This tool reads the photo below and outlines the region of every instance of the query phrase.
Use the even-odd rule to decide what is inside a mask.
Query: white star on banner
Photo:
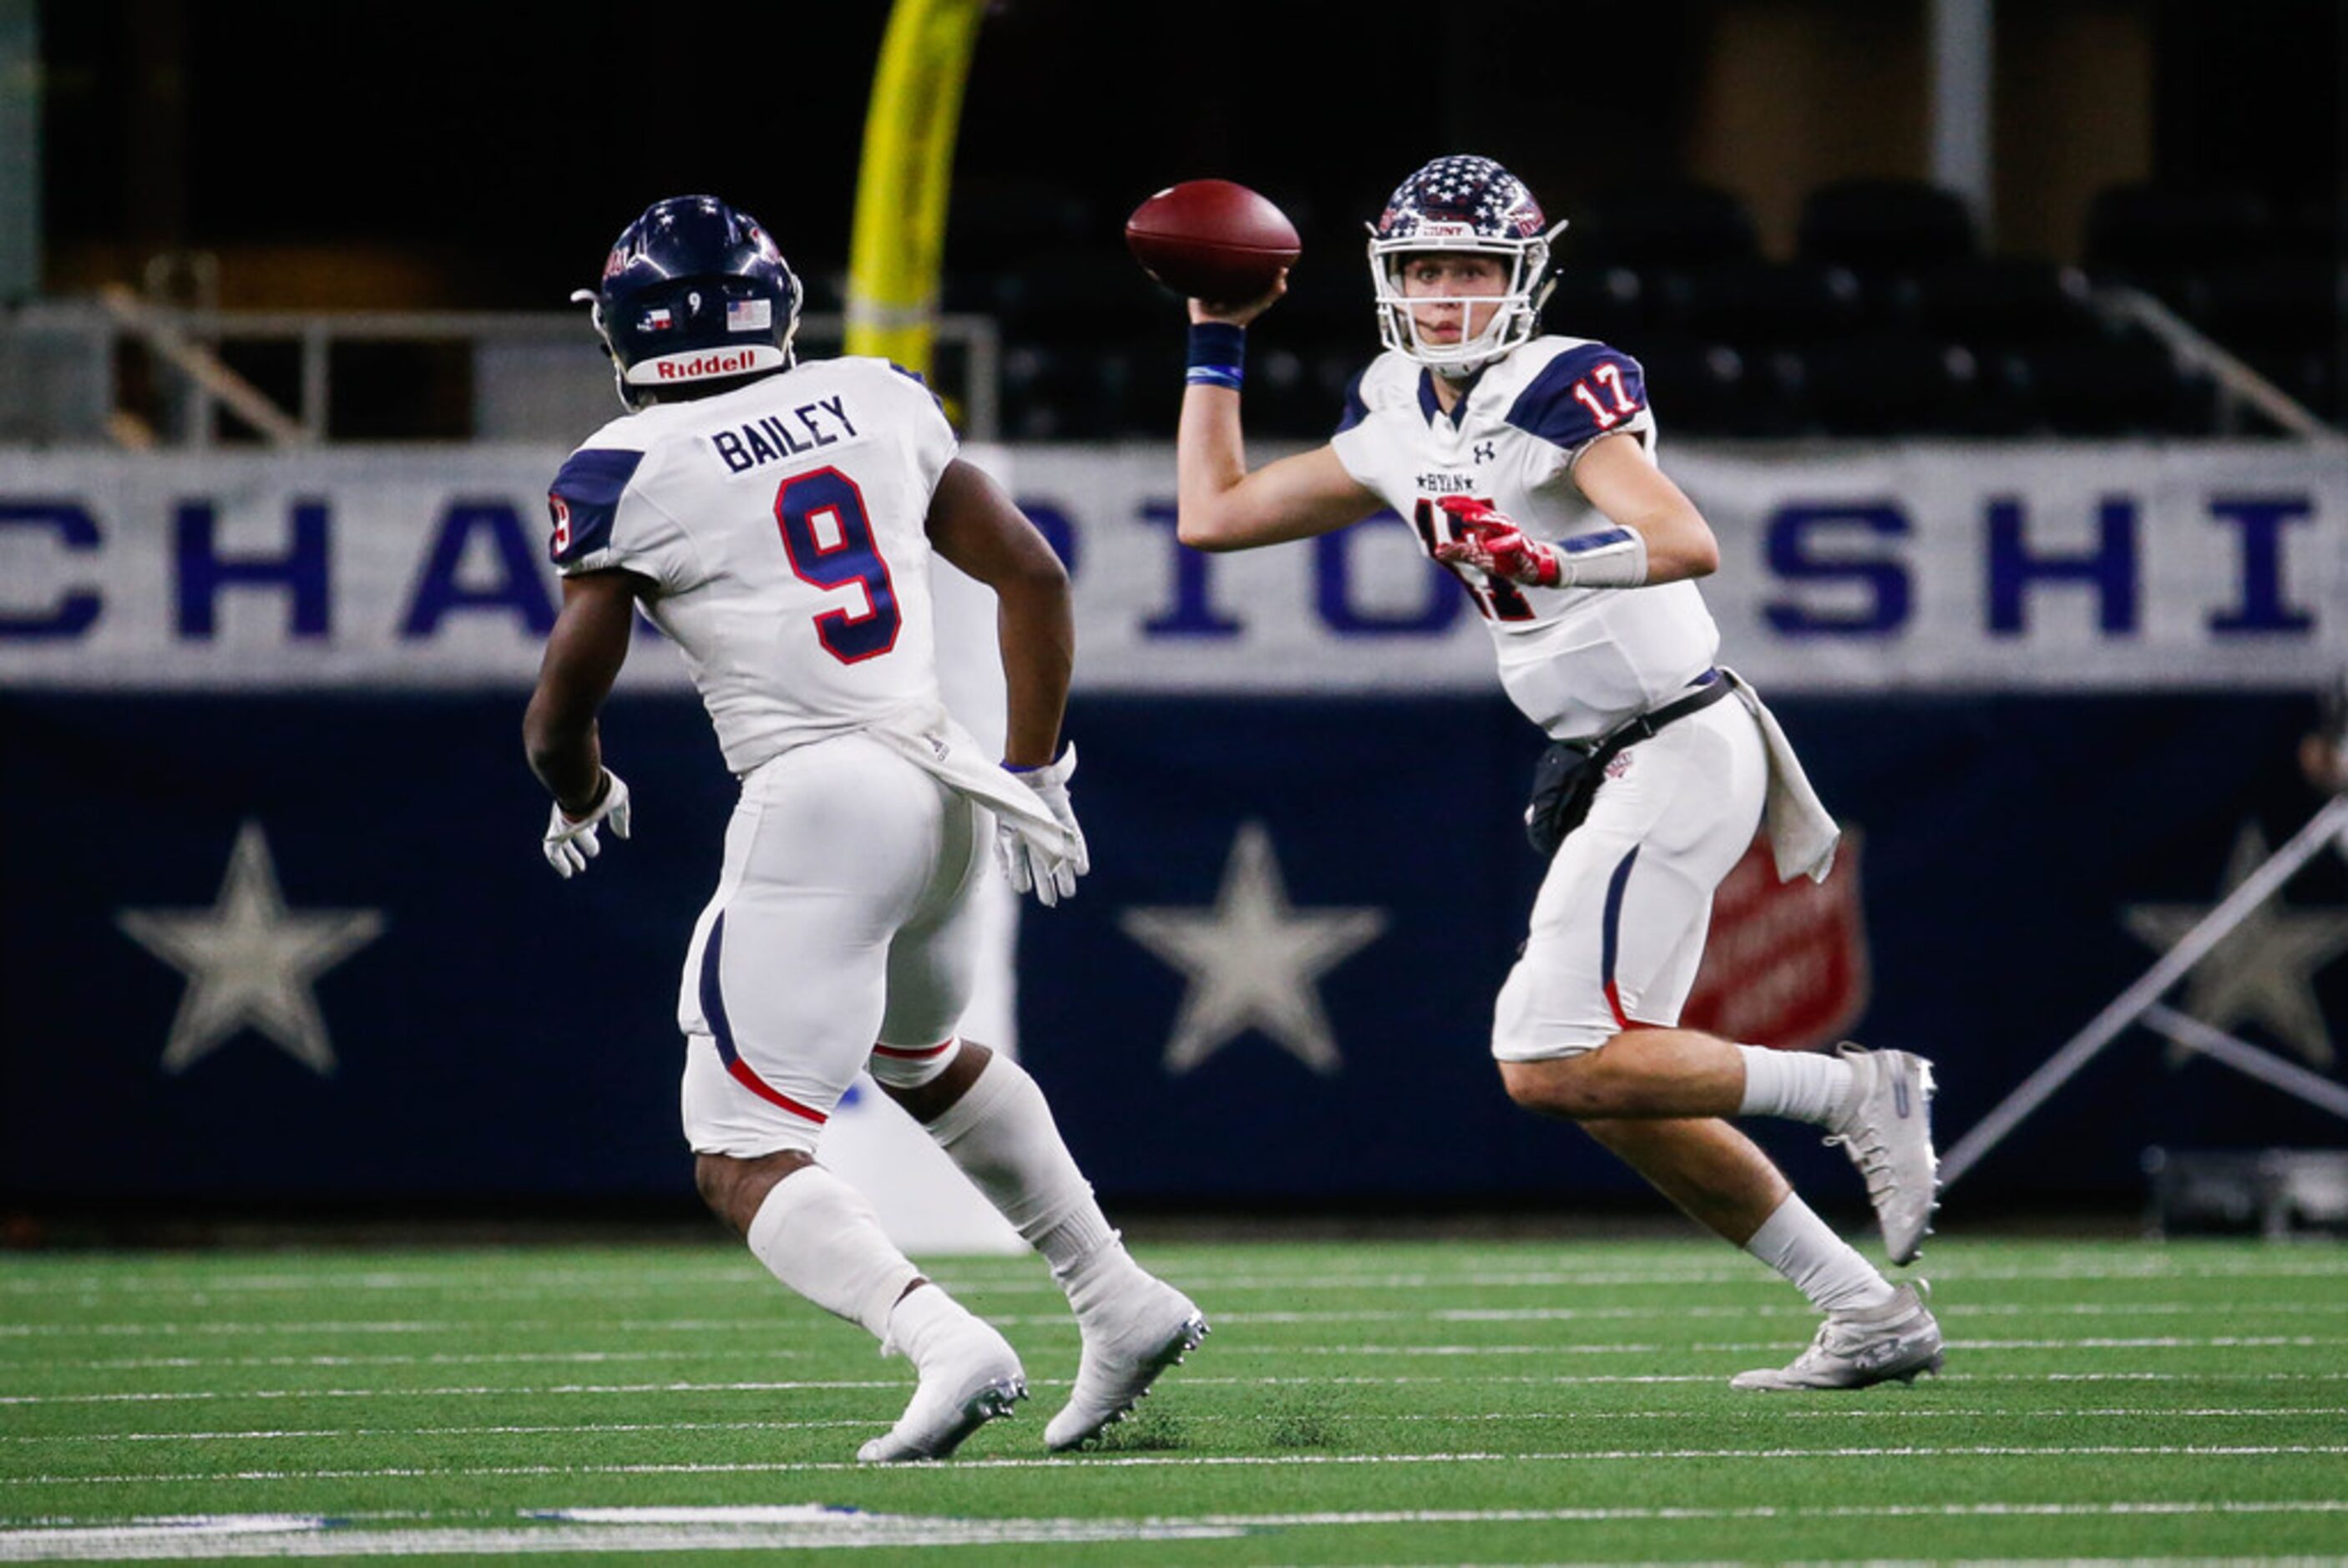
[[[1212,907],[1137,907],[1123,912],[1118,923],[1128,934],[1186,975],[1189,985],[1163,1057],[1169,1074],[1187,1073],[1249,1028],[1258,1029],[1314,1072],[1326,1075],[1339,1070],[1343,1062],[1316,985],[1319,976],[1383,934],[1388,920],[1384,909],[1347,907],[1299,911],[1290,905],[1269,831],[1260,820],[1242,824],[1236,834]]]
[[[248,820],[240,830],[217,901],[209,910],[120,910],[116,922],[125,934],[188,976],[188,985],[172,1025],[161,1063],[165,1072],[180,1073],[248,1026],[321,1076],[331,1076],[336,1065],[325,1023],[312,989],[315,978],[379,935],[386,922],[376,910],[318,910],[296,914],[286,908],[262,826]]]
[[[2313,983],[2315,975],[2348,949],[2348,910],[2315,911],[2287,906],[2278,894],[2250,911],[2191,971],[2182,1011],[2219,1030],[2230,1030],[2244,1021],[2258,1021],[2314,1068],[2330,1070],[2336,1054]],[[2163,953],[2173,947],[2216,906],[2212,905],[2138,904],[2123,908],[2123,920],[2133,934]],[[2220,896],[2230,893],[2270,858],[2266,838],[2254,822],[2242,827],[2230,859]],[[2171,1059],[2189,1055],[2180,1046]]]

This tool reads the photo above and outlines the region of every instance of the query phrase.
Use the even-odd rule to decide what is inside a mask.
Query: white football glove
[[[556,872],[566,880],[586,868],[588,862],[601,852],[596,829],[607,821],[617,839],[629,838],[631,804],[628,788],[620,777],[607,769],[603,773],[605,787],[597,803],[583,819],[573,820],[564,812],[559,801],[552,807],[541,850]]]
[[[1014,892],[1032,892],[1047,907],[1075,894],[1077,879],[1090,871],[1088,850],[1072,808],[1067,784],[1076,767],[1076,749],[1071,741],[1056,762],[1035,769],[1005,769],[1036,793],[1068,835],[1073,850],[1065,857],[1052,854],[999,817],[996,841],[997,857]]]

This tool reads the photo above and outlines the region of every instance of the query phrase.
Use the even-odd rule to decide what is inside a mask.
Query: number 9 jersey
[[[653,405],[609,424],[568,457],[551,490],[551,558],[565,576],[617,568],[649,579],[645,613],[681,652],[715,726],[728,769],[740,775],[788,749],[938,701],[926,520],[932,495],[958,445],[937,401],[919,377],[879,359],[844,357],[809,362],[722,394]]]
[[[1457,523],[1437,504],[1447,495],[1473,498],[1505,514],[1535,539],[1554,542],[1612,528],[1571,480],[1573,466],[1599,439],[1626,434],[1653,456],[1656,430],[1638,362],[1601,343],[1552,335],[1536,338],[1477,373],[1451,415],[1440,410],[1428,371],[1397,351],[1381,354],[1354,383],[1332,448],[1350,475],[1408,521],[1423,552],[1457,539]],[[1502,685],[1516,706],[1556,740],[1591,738],[1670,699],[1714,663],[1718,630],[1693,581],[1630,589],[1524,586],[1464,565],[1453,568],[1493,637]]]

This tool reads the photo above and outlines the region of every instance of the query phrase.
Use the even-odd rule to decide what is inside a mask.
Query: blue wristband
[[[1245,328],[1229,322],[1193,323],[1189,329],[1186,382],[1240,389],[1243,377],[1245,355]]]

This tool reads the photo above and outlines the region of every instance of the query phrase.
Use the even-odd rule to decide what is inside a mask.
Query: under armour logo
[[[1497,448],[1493,442],[1482,441],[1475,444],[1472,449],[1474,460],[1478,463],[1489,462],[1495,459]]]

